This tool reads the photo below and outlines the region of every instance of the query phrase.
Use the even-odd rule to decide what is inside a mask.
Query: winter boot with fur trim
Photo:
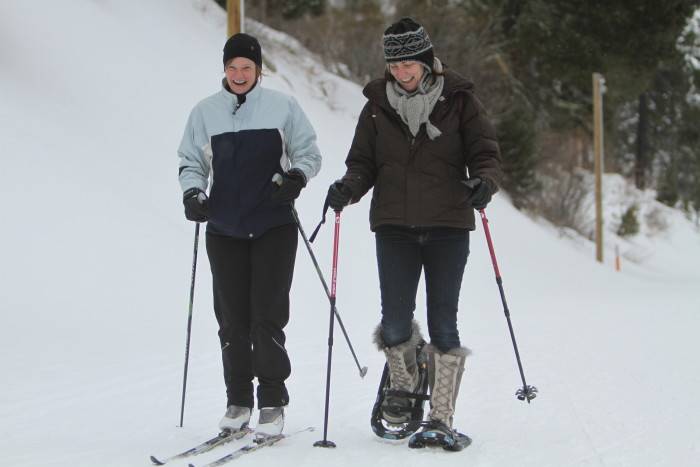
[[[423,415],[423,405],[427,397],[428,380],[427,365],[422,349],[424,343],[417,323],[414,320],[411,338],[403,343],[389,347],[385,345],[381,335],[381,327],[376,328],[374,340],[380,350],[384,352],[387,362],[384,369],[377,398],[372,414],[372,424],[375,434],[381,437],[389,439],[401,439],[415,432],[420,425]]]
[[[419,432],[413,435],[409,441],[409,448],[421,448],[425,446],[440,446],[447,450],[458,451],[471,444],[471,439],[465,435],[458,432],[452,428],[455,407],[466,359],[470,352],[467,348],[455,348],[445,353],[441,352],[435,347],[428,344],[425,348],[428,359],[431,410],[427,421]]]

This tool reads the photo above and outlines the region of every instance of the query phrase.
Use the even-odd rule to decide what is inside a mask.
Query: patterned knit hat
[[[433,46],[427,33],[423,27],[410,17],[404,17],[387,28],[384,33],[383,38],[384,55],[387,62],[408,61],[414,60],[424,63],[428,68],[432,68],[434,60]]]

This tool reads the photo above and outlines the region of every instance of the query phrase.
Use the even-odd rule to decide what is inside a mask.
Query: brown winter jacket
[[[415,138],[389,103],[386,94],[384,78],[371,81],[363,91],[368,100],[361,113],[346,161],[347,170],[342,180],[352,193],[352,201],[356,202],[374,186],[370,212],[370,224],[372,231],[382,225],[418,226],[425,227],[437,226],[475,229],[474,211],[468,202],[470,191],[462,182],[467,179],[467,168],[470,176],[487,179],[495,190],[501,178],[500,155],[494,128],[487,118],[484,108],[473,93],[473,84],[454,72],[446,69],[443,92],[428,119],[443,133],[433,141],[429,140],[424,124]]]

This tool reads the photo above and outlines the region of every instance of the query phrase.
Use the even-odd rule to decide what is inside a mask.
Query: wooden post
[[[243,31],[242,25],[243,21],[242,10],[241,3],[242,5],[243,0],[227,0],[226,7],[228,17],[227,26],[228,26],[227,31],[228,37]]]
[[[240,4],[240,32],[245,32],[245,15],[246,17],[245,8],[245,0],[239,0]]]
[[[594,162],[595,184],[595,224],[596,258],[598,262],[603,262],[603,224],[602,201],[603,147],[603,109],[602,96],[604,88],[604,79],[602,75],[598,73],[593,73],[593,99],[594,133]]]

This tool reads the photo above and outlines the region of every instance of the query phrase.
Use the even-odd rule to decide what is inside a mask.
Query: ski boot
[[[233,433],[246,429],[247,429],[251,415],[251,408],[234,405],[230,405],[219,423],[219,427],[223,432],[226,431]]]
[[[277,436],[281,434],[284,426],[284,407],[266,407],[260,409],[259,419],[255,431],[255,438],[264,438]]]

